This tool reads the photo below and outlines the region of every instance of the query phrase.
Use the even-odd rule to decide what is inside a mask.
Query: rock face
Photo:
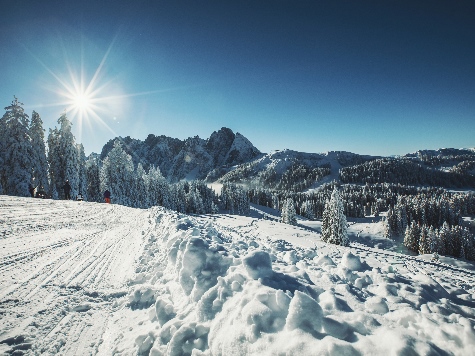
[[[173,182],[183,179],[204,179],[212,171],[216,171],[223,167],[229,167],[247,162],[262,154],[249,140],[239,133],[234,133],[231,129],[223,127],[218,131],[214,131],[207,140],[202,139],[197,136],[182,140],[161,135],[157,136],[150,134],[144,141],[133,139],[129,137],[117,138],[123,143],[125,151],[130,154],[135,165],[140,162],[146,170],[151,166],[159,167],[163,175]],[[101,159],[105,158],[113,146],[114,138],[104,146],[101,153]]]

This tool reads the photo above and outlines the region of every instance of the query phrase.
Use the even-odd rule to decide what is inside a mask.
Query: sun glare
[[[88,109],[90,104],[90,99],[87,94],[82,93],[78,93],[74,98],[74,104],[75,108],[79,110],[83,110],[83,111]]]
[[[85,69],[86,65],[84,61],[85,57],[81,57],[81,63],[72,63],[65,59],[65,65],[67,73],[63,72],[60,74],[54,71],[32,52],[26,48],[29,53],[56,79],[56,83],[48,89],[56,93],[59,101],[49,104],[43,104],[43,106],[60,107],[74,123],[78,131],[80,142],[84,127],[91,132],[97,132],[97,127],[104,129],[116,136],[118,136],[110,123],[114,122],[114,126],[118,124],[117,113],[123,113],[129,102],[129,98],[137,96],[148,95],[165,91],[159,90],[148,91],[130,94],[124,93],[121,85],[117,82],[115,77],[107,78],[106,63],[115,41],[115,38],[109,46],[102,58],[96,69],[92,71],[92,76],[88,76]]]

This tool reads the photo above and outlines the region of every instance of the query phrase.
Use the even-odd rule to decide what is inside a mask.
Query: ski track
[[[109,319],[116,307],[113,301],[126,295],[127,280],[134,272],[134,262],[142,253],[144,241],[152,230],[148,211],[113,205],[67,201],[59,201],[24,198],[16,198],[0,195],[0,319],[0,354],[56,354],[73,355],[96,354],[99,347]]]

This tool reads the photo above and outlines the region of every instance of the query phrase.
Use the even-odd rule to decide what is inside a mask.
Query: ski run
[[[20,355],[241,355],[249,354],[270,355],[473,355],[475,348],[475,269],[473,264],[456,259],[442,257],[437,261],[431,260],[431,255],[412,256],[396,252],[393,243],[383,238],[383,227],[379,219],[348,219],[350,248],[327,244],[320,240],[320,222],[298,218],[296,226],[281,223],[276,211],[253,205],[249,216],[220,214],[210,215],[183,215],[160,207],[137,209],[111,204],[24,198],[0,195],[0,353]]]

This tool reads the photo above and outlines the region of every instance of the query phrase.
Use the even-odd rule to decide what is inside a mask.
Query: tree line
[[[450,188],[475,187],[475,176],[466,172],[472,167],[475,160],[475,156],[471,155],[464,155],[460,163],[446,170],[435,169],[430,167],[436,163],[448,162],[441,158],[428,159],[423,162],[430,162],[430,166],[426,166],[418,163],[410,159],[401,158],[397,159],[389,158],[378,159],[340,169],[340,180],[344,183],[393,183],[407,185],[425,185],[446,187]]]
[[[216,213],[220,207],[234,213],[249,213],[249,201],[247,191],[233,184],[223,185],[222,199],[202,181],[181,182],[170,184],[163,176],[158,167],[150,166],[146,172],[141,163],[134,166],[131,156],[126,153],[121,142],[116,140],[113,148],[102,161],[96,154],[86,158],[83,145],[76,143],[72,130],[72,124],[64,112],[57,121],[59,126],[49,130],[45,145],[45,132],[40,115],[33,110],[31,122],[16,96],[0,120],[0,194],[29,197],[29,183],[39,190],[44,191],[47,196],[54,199],[64,199],[65,193],[63,188],[65,181],[69,180],[72,198],[81,194],[85,200],[93,202],[103,202],[102,192],[109,189],[114,203],[139,208],[146,208],[157,205],[184,213]]]

